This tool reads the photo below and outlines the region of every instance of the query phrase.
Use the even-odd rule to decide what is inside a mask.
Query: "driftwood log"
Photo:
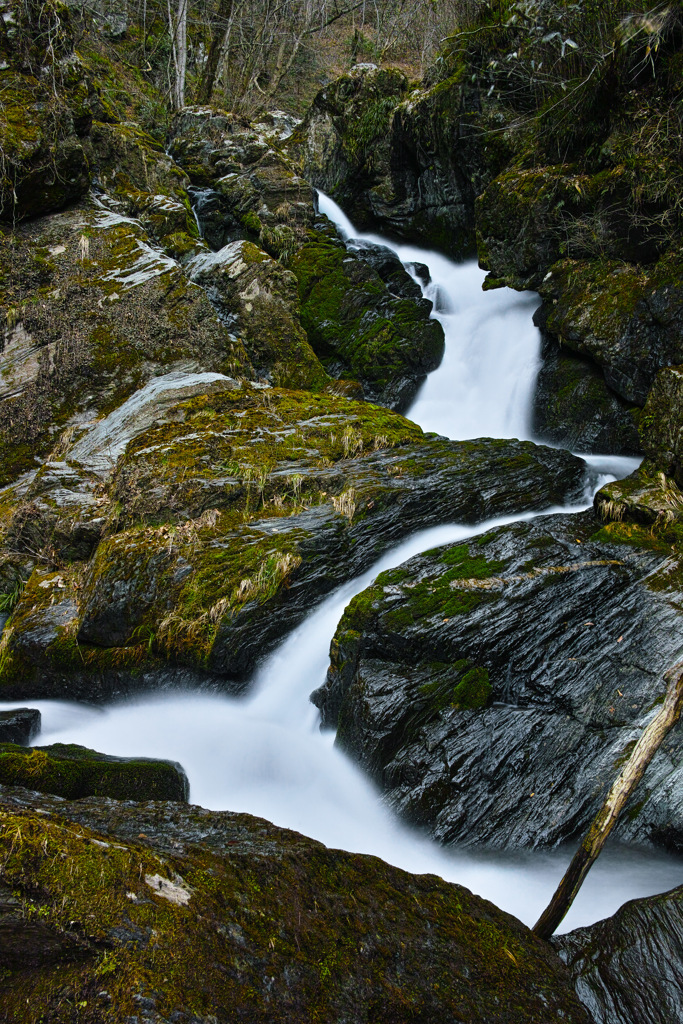
[[[668,671],[666,677],[669,683],[664,701],[659,711],[646,727],[628,759],[619,773],[547,907],[533,928],[533,932],[542,939],[549,939],[561,922],[571,906],[590,868],[602,849],[622,810],[666,736],[679,719],[683,702],[683,662],[679,662]]]

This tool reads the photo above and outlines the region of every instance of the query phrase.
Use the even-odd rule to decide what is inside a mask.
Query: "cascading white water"
[[[333,745],[333,735],[319,733],[316,711],[307,696],[324,680],[331,637],[346,604],[380,572],[436,545],[456,541],[504,523],[532,517],[527,514],[467,527],[458,524],[426,530],[401,543],[361,577],[339,588],[308,617],[261,666],[245,699],[198,692],[148,695],[99,709],[56,701],[30,701],[44,715],[40,743],[75,742],[113,754],[165,757],[181,762],[189,775],[192,800],[210,808],[251,812],[339,848],[373,854],[410,871],[432,872],[465,885],[531,924],[545,906],[567,863],[566,853],[508,855],[444,849],[403,827],[383,805],[371,783]],[[402,260],[429,264],[447,340],[447,354],[441,367],[428,380],[410,415],[424,427],[454,437],[527,435],[530,399],[538,353],[538,336],[530,321],[534,302],[509,291],[484,296],[480,290],[481,274],[470,265],[456,266],[441,256],[402,246],[397,249]],[[661,854],[616,848],[603,852],[562,927],[585,925],[614,912],[625,899],[665,890],[680,881],[680,862]],[[321,197],[321,206],[348,235],[358,235],[332,202]],[[597,473],[630,472],[630,462],[594,459]]]
[[[458,264],[437,253],[423,250],[411,245],[391,243],[373,233],[359,233],[333,200],[320,192],[318,209],[332,220],[343,237],[360,239],[392,248],[405,265],[424,263],[429,267],[431,282],[422,290],[434,304],[433,316],[442,324],[445,337],[445,352],[441,367],[428,377],[409,413],[411,419],[425,429],[459,440],[483,436],[530,439],[530,413],[532,392],[539,366],[540,334],[531,319],[539,301],[538,296],[518,293],[506,288],[490,292],[481,290],[485,274],[473,260]]]

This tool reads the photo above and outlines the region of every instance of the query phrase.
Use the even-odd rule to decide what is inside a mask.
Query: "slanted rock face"
[[[72,430],[117,406],[152,376],[181,368],[253,375],[244,347],[220,321],[204,290],[188,281],[180,265],[152,243],[140,224],[95,198],[63,213],[18,227],[12,235],[0,236],[0,290],[7,312],[0,383],[0,483],[8,483],[26,469],[35,468],[35,456],[44,453],[64,428]]]
[[[401,1021],[485,1024],[511,1024],[538,1020],[548,1024],[588,1024],[588,1016],[571,988],[566,969],[549,946],[538,940],[518,921],[462,888],[430,875],[412,876],[373,858],[333,850],[249,816],[160,803],[133,806],[109,800],[65,801],[4,789],[0,841],[5,887],[22,905],[1,900],[0,950],[6,965],[33,969],[16,971],[0,994],[0,1011],[9,1019],[34,1024],[47,1013],[57,1013],[65,998],[79,1003],[79,1017],[90,1024],[106,1019],[119,1024],[142,1015],[158,1021],[181,1020],[230,1022],[236,1019],[283,1024],[316,1020]],[[58,950],[58,956],[34,956],[36,950]],[[34,919],[45,929],[39,935],[31,930]],[[16,951],[23,944],[21,966]]]
[[[239,335],[256,373],[273,384],[296,389],[321,390],[331,382],[309,344],[299,318],[300,313],[296,277],[251,242],[235,241],[216,252],[195,257],[186,267],[191,280],[203,286],[219,311],[226,325]]]
[[[578,995],[596,1024],[632,1024],[643,1021],[653,1024],[670,1024],[683,1016],[682,979],[681,963],[683,955],[683,888],[679,887],[663,894],[627,902],[615,915],[592,926],[552,938],[552,944],[569,968]]]
[[[638,407],[630,406],[606,385],[603,374],[597,365],[580,358],[557,345],[556,340],[544,332],[542,336],[541,365],[537,378],[534,396],[532,429],[536,438],[584,453],[606,453],[625,455],[639,453],[641,449],[637,426],[641,411]]]
[[[322,711],[324,726],[338,725],[337,743],[372,774],[395,809],[442,841],[516,848],[558,844],[585,828],[597,811],[605,789],[667,688],[662,674],[682,657],[680,565],[667,543],[644,542],[616,524],[601,531],[591,512],[575,516],[554,516],[500,528],[465,543],[428,552],[378,577],[375,584],[350,602],[334,637],[327,683],[312,698]],[[680,755],[683,729],[675,729],[664,744],[643,779],[638,803],[617,827],[621,837],[683,847],[683,803],[680,799]]]
[[[2,693],[82,694],[93,698],[150,685],[150,672],[165,680],[174,665],[220,678],[227,689],[240,689],[260,656],[308,613],[312,601],[369,566],[389,545],[413,530],[459,519],[474,520],[573,499],[583,491],[583,463],[569,454],[520,442],[486,441],[457,443],[423,435],[421,429],[387,410],[341,398],[242,384],[217,376],[206,392],[172,406],[168,397],[183,381],[149,384],[157,393],[144,403],[144,390],[74,443],[64,462],[83,472],[88,465],[100,476],[99,505],[84,508],[83,520],[96,513],[104,523],[100,541],[88,563],[73,561],[57,572],[36,561],[3,638]],[[67,533],[74,509],[55,502],[47,543]],[[115,472],[108,480],[102,456],[118,460]],[[7,537],[19,536],[20,520],[11,520]],[[50,492],[41,494],[42,507],[49,506]]]
[[[105,755],[75,744],[53,744],[48,746],[31,748],[3,742],[0,746],[0,784],[4,786],[23,786],[30,789],[71,799],[97,796],[136,801],[154,800],[187,801],[189,794],[189,783],[182,767],[174,762],[144,758],[124,758]]]
[[[683,267],[677,256],[668,255],[648,270],[613,260],[592,262],[564,261],[552,267],[539,291],[551,303],[547,313],[547,329],[565,345],[580,354],[585,354],[601,366],[608,386],[629,402],[642,406],[658,371],[663,367],[683,361],[683,323],[682,319]]]

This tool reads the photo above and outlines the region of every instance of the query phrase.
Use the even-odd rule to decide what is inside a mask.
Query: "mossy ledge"
[[[75,1009],[82,1024],[122,1024],[143,1014],[157,1021],[275,1024],[323,1024],[335,1020],[459,1024],[516,1024],[540,1020],[547,1024],[589,1024],[559,958],[519,922],[463,888],[430,875],[414,876],[371,857],[339,852],[250,816],[163,803],[135,805],[93,799],[75,804],[6,789],[0,792],[0,877],[8,926],[1,935],[6,981],[0,993],[0,1012],[17,1024],[73,1021]]]

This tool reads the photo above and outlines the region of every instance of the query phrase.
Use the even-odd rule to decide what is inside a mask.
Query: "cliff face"
[[[547,373],[537,401],[536,424],[542,437],[597,452],[604,443],[594,421],[611,408],[612,444],[624,451],[638,450],[634,427],[658,369],[682,361],[680,310],[680,182],[682,106],[681,81],[681,9],[675,2],[652,13],[601,2],[586,9],[563,3],[485,6],[476,22],[451,38],[432,72],[423,83],[411,83],[388,71],[360,66],[321,92],[291,142],[312,181],[335,196],[359,225],[381,227],[394,236],[416,240],[458,257],[474,252],[489,273],[488,285],[538,289],[545,302],[538,319],[546,334]],[[569,374],[556,367],[560,348],[579,356]],[[587,394],[594,405],[592,427],[586,411]],[[587,423],[577,435],[575,421]]]

